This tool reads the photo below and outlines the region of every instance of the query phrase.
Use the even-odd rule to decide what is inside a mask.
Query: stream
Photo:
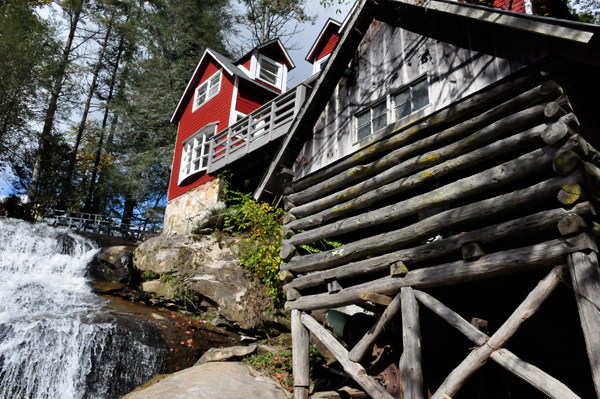
[[[110,301],[93,293],[87,275],[87,265],[98,250],[95,244],[69,231],[12,219],[0,218],[0,399],[79,399],[110,399],[120,397],[167,368],[167,355],[172,349],[160,344],[154,334],[146,328],[124,328],[110,312]]]

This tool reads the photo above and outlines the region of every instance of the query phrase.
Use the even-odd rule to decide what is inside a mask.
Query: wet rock
[[[233,398],[256,399],[288,399],[292,396],[276,382],[266,377],[261,376],[259,372],[244,363],[228,362],[212,362],[196,366],[173,374],[165,379],[146,388],[130,393],[121,399],[229,399]]]
[[[243,357],[249,355],[253,353],[257,350],[257,345],[251,345],[247,346],[237,346],[226,348],[212,348],[205,353],[198,361],[195,366],[210,362],[216,362],[223,361],[238,360]]]
[[[241,299],[249,287],[249,283],[231,248],[238,240],[229,237],[224,239],[203,235],[193,235],[183,236],[177,235],[172,237],[162,236],[153,238],[140,245],[134,253],[135,264],[142,274],[150,272],[159,275],[172,275],[185,276],[182,283],[199,294],[218,309],[219,313],[229,321],[245,327],[245,320],[242,312]]]
[[[172,293],[167,283],[160,280],[153,280],[149,281],[143,282],[141,287],[144,292],[152,293],[165,298],[166,299],[172,299]]]
[[[105,246],[97,253],[94,259],[90,264],[88,270],[93,279],[104,281],[116,281],[121,283],[136,284],[139,280],[132,264],[132,254],[137,246],[131,244],[125,245]]]

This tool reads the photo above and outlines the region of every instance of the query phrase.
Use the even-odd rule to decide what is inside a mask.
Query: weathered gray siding
[[[329,102],[314,128],[313,139],[307,141],[295,164],[296,179],[301,178],[350,154],[377,138],[377,133],[357,143],[354,125],[354,115],[377,100],[426,74],[429,84],[430,105],[412,115],[407,122],[430,114],[480,90],[522,68],[525,57],[531,60],[531,54],[520,56],[516,54],[511,61],[441,41],[381,22],[375,21],[370,27],[359,47],[353,60],[335,90]],[[507,43],[501,43],[502,38],[494,39],[492,54],[502,46],[502,53],[506,53]],[[546,55],[546,50],[541,47],[533,58],[538,59]],[[465,42],[471,43],[471,35],[466,28],[462,33],[469,38]]]

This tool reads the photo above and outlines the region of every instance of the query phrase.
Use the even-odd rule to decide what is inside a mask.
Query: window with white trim
[[[207,170],[210,153],[210,142],[216,131],[217,123],[211,123],[197,132],[192,136],[184,141],[181,165],[179,177],[179,183],[189,176]]]
[[[281,88],[283,66],[276,62],[261,54],[260,54],[258,62],[258,78],[263,81],[271,85],[276,87]]]
[[[358,140],[362,140],[364,138],[385,127],[388,123],[388,114],[387,99],[373,106],[357,116],[357,136]]]
[[[330,56],[330,54],[317,61],[313,64],[313,74],[319,72],[324,69],[325,65],[326,65],[328,60]]]
[[[428,84],[427,77],[417,79],[417,80],[398,91],[387,96],[373,105],[355,115],[356,122],[357,142],[369,136],[382,129],[390,123],[400,120],[429,105]]]
[[[421,79],[410,86],[392,95],[393,115],[394,120],[399,120],[424,107],[429,104],[428,87],[427,79]]]
[[[218,71],[198,87],[195,92],[194,101],[193,112],[194,112],[207,102],[218,94],[220,90],[221,77],[222,75],[221,71]]]

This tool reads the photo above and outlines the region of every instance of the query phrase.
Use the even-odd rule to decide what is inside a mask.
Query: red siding
[[[169,201],[187,192],[214,178],[205,174],[201,176],[196,180],[183,186],[178,185],[180,165],[181,161],[183,147],[182,143],[201,128],[211,122],[219,121],[217,132],[221,131],[227,128],[229,123],[234,78],[225,71],[223,71],[219,94],[200,107],[196,112],[192,113],[193,105],[193,95],[189,100],[178,126],[178,131],[174,156],[168,197]],[[197,87],[219,70],[219,65],[210,61],[196,87]]]
[[[264,81],[260,80],[258,78],[254,81],[266,87],[276,91],[280,93],[281,93],[281,89],[278,88],[269,84],[265,83]]]
[[[513,0],[512,2],[507,0],[495,0],[494,3],[494,8],[497,8],[512,11],[524,13],[526,12],[524,0]]]
[[[267,92],[260,91],[255,88],[251,87],[247,83],[240,82],[238,90],[238,95],[236,103],[236,110],[246,115],[250,113],[255,110],[275,97],[275,95]]]
[[[252,59],[253,58],[249,57],[250,58],[241,65],[244,66],[249,72],[251,69],[251,63]]]
[[[338,34],[334,33],[328,38],[328,40],[327,41],[321,50],[317,52],[317,54],[316,61],[320,60],[333,52],[334,48],[338,41],[340,36]]]

